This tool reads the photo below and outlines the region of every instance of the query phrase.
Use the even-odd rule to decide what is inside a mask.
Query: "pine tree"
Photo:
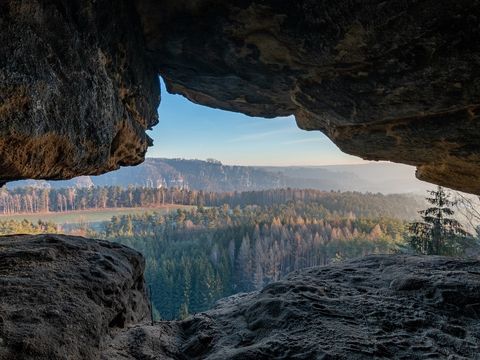
[[[425,198],[432,206],[419,212],[423,221],[411,223],[409,228],[411,235],[409,239],[410,246],[416,251],[423,254],[434,255],[447,255],[451,256],[463,254],[469,243],[471,236],[464,230],[459,222],[453,218],[454,211],[450,208],[456,204],[448,198],[451,196],[439,185],[436,191],[428,191],[430,196]]]
[[[242,238],[242,240],[237,259],[237,276],[238,278],[237,283],[239,287],[238,290],[241,291],[251,291],[252,260],[250,245],[250,239],[248,234]]]

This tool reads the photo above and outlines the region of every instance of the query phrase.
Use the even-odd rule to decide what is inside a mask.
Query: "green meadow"
[[[11,220],[15,220],[20,221],[24,219],[32,222],[43,221],[50,221],[62,225],[69,224],[96,223],[109,220],[114,216],[118,216],[130,214],[139,214],[147,212],[157,212],[163,214],[173,211],[179,208],[190,208],[193,206],[177,205],[167,205],[169,206],[155,207],[123,208],[99,209],[80,210],[64,212],[52,212],[44,213],[22,214],[0,215],[0,221]]]

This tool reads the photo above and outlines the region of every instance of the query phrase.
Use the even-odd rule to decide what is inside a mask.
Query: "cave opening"
[[[298,128],[293,116],[272,118],[252,117],[240,113],[218,109],[196,104],[182,96],[169,93],[165,86],[165,82],[161,79],[161,101],[158,110],[159,122],[148,134],[154,139],[154,145],[148,149],[146,156],[153,157],[195,159],[216,159],[227,165],[266,166],[315,166],[361,164],[368,163],[360,158],[343,153],[322,133],[318,131],[304,131]]]
[[[250,359],[389,358],[478,358],[480,346],[478,323],[480,311],[480,198],[436,187],[414,179],[414,165],[418,179],[479,195],[480,80],[480,10],[479,1],[359,1],[183,0],[179,1],[131,0],[4,0],[0,2],[0,183],[10,182],[0,189],[0,344],[0,359],[53,360],[168,358]]]

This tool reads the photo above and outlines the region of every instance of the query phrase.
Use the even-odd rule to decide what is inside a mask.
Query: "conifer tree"
[[[427,202],[433,206],[419,212],[423,221],[411,223],[409,228],[411,235],[409,239],[410,246],[416,251],[422,254],[435,255],[447,255],[451,256],[463,254],[472,237],[463,229],[461,224],[453,218],[454,212],[451,207],[456,204],[450,200],[450,195],[439,185],[436,191],[428,191],[430,196],[426,197]]]

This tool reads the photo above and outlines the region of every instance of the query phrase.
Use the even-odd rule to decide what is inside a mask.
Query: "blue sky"
[[[162,98],[159,110],[160,123],[148,134],[154,139],[154,146],[149,149],[147,156],[154,157],[201,159],[214,158],[225,164],[250,165],[322,165],[363,163],[360,158],[344,154],[324,135],[320,131],[310,132],[300,130],[296,125],[293,116],[273,119],[256,118],[237,113],[204,107],[193,103],[181,96],[168,94],[162,81]]]

